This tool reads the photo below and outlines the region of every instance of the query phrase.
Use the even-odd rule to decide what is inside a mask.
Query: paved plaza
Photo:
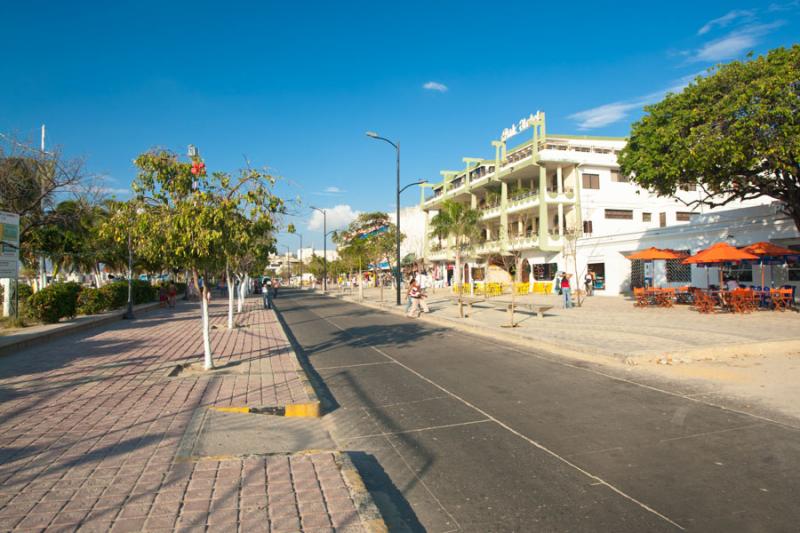
[[[175,311],[159,310],[140,315],[136,321],[119,323],[66,337],[0,358],[0,531],[169,531],[173,530],[353,532],[364,530],[354,499],[358,501],[349,459],[335,451],[296,454],[192,456],[182,444],[197,413],[211,407],[254,406],[274,408],[315,399],[273,312],[260,309],[260,299],[252,299],[237,320],[241,326],[231,331],[224,329],[226,309],[222,300],[212,304],[212,347],[218,370],[212,374],[191,371],[177,372],[183,365],[203,360],[198,304],[181,304]],[[266,415],[236,414],[240,417],[262,417]]]

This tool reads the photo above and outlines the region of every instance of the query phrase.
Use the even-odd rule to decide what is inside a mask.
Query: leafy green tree
[[[137,255],[186,268],[190,273],[192,283],[201,296],[201,312],[203,323],[204,365],[207,370],[213,368],[210,340],[208,301],[210,297],[210,280],[225,271],[232,258],[239,258],[255,246],[256,235],[268,235],[272,230],[276,214],[283,210],[283,201],[271,192],[275,179],[263,172],[252,169],[243,170],[234,178],[224,172],[207,173],[203,162],[198,157],[189,162],[180,161],[176,154],[163,150],[154,150],[136,157],[135,164],[139,170],[132,186],[137,198],[127,203],[117,214],[114,224],[109,225],[117,241],[125,239],[130,231]]]
[[[464,253],[469,250],[474,243],[480,237],[481,225],[480,227],[481,212],[466,205],[450,200],[445,200],[437,214],[430,221],[430,235],[442,238],[452,238],[454,242],[455,262],[455,271],[454,278],[458,288],[459,307],[461,316],[463,319],[463,307],[462,303],[463,293],[463,287],[461,261]]]
[[[380,212],[361,213],[338,238],[348,247],[360,240],[357,251],[363,254],[367,261],[373,265],[373,274],[380,287],[380,298],[383,302],[383,285],[378,276],[379,265],[384,259],[388,260],[390,267],[400,267],[396,264],[395,252],[397,233],[397,228],[391,221],[388,214]],[[405,237],[401,233],[400,240]]]
[[[619,159],[622,171],[632,176],[637,183],[662,195],[675,195],[678,188],[699,187],[703,195],[691,203],[716,207],[735,201],[767,196],[782,202],[783,208],[800,230],[800,44],[787,48],[777,48],[763,56],[743,62],[737,61],[716,67],[705,77],[699,77],[679,94],[669,94],[663,101],[645,108],[647,114],[632,126],[631,136]]]

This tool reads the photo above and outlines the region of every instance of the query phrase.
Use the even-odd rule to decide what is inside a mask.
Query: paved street
[[[308,359],[327,404],[333,435],[340,448],[353,452],[357,464],[390,526],[399,531],[676,531],[795,531],[800,517],[800,429],[764,418],[704,403],[688,385],[638,383],[610,375],[600,367],[499,345],[491,341],[315,294],[285,291],[276,304],[292,336]]]
[[[66,337],[0,358],[0,531],[20,531],[246,531],[364,532],[354,505],[341,455],[332,450],[298,454],[257,454],[247,447],[260,436],[250,431],[246,440],[234,431],[222,443],[204,442],[196,423],[211,407],[278,406],[309,400],[294,357],[272,311],[261,310],[260,299],[253,299],[236,321],[243,326],[232,330],[216,328],[211,334],[218,370],[211,374],[191,371],[174,375],[175,366],[203,360],[198,304],[181,304],[176,311],[160,310],[141,315],[135,322],[126,321]],[[259,429],[274,417],[229,412],[221,423]],[[213,325],[225,324],[225,307],[221,300],[211,307]],[[214,453],[202,452],[213,445]]]

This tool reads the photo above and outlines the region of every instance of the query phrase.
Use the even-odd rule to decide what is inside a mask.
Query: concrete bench
[[[512,312],[520,308],[528,310],[536,314],[539,319],[544,318],[544,313],[554,307],[550,305],[530,304],[517,302],[512,304],[511,302],[501,302],[506,305],[507,312],[508,312],[510,316]]]
[[[459,314],[466,317],[470,315],[463,312],[463,307],[467,306],[469,313],[471,313],[473,304],[478,303],[486,302],[486,299],[465,296],[460,299],[454,297],[451,301],[456,305],[460,305]]]

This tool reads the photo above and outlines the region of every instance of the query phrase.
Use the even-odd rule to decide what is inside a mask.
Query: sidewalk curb
[[[22,338],[15,340],[11,337],[0,336],[0,356],[10,355],[18,351],[68,335],[88,330],[121,320],[126,311],[126,309],[112,311],[101,315],[91,316],[80,322],[65,322],[61,324],[53,324],[53,328],[47,331],[40,332],[18,333]],[[159,301],[154,303],[142,304],[133,307],[135,312],[148,312],[160,307]],[[10,339],[4,344],[4,339]]]
[[[322,415],[321,403],[307,371],[306,367],[298,356],[293,344],[286,332],[288,327],[278,309],[273,305],[272,310],[280,327],[281,334],[292,354],[299,377],[306,392],[309,398],[309,402],[295,403],[284,405],[284,416],[289,417],[303,417],[320,418]]]
[[[371,495],[365,485],[361,476],[349,456],[343,452],[336,452],[334,456],[356,507],[360,520],[368,533],[388,533],[389,530]]]

